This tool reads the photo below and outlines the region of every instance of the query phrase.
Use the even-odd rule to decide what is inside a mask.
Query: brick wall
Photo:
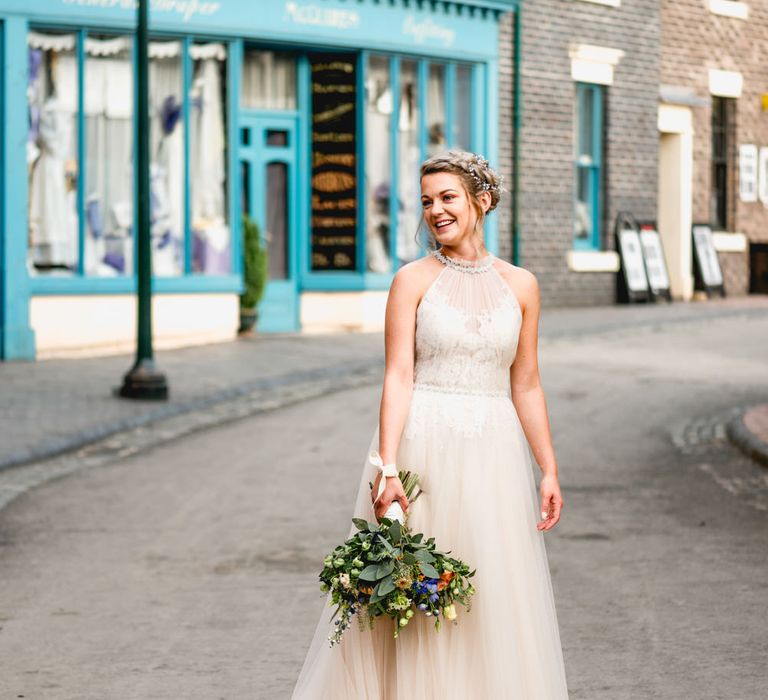
[[[523,4],[521,178],[520,196],[521,264],[537,275],[546,305],[588,305],[612,303],[615,299],[615,275],[611,273],[577,273],[568,270],[566,256],[572,248],[574,187],[575,86],[570,73],[569,47],[574,44],[589,44],[623,50],[626,54],[614,70],[614,84],[606,89],[603,225],[604,248],[613,250],[612,226],[618,211],[628,210],[638,218],[656,219],[658,145],[657,117],[659,74],[659,4],[651,0],[636,0],[614,8],[573,0],[531,0]],[[511,87],[512,25],[509,15],[501,21],[501,104],[502,168],[508,168],[512,118]],[[504,252],[510,249],[508,212],[501,212],[500,225]]]
[[[741,202],[738,196],[738,148],[740,144],[755,144],[759,147],[768,145],[768,113],[761,111],[761,95],[768,92],[768,74],[765,69],[766,54],[762,48],[768,35],[768,4],[754,0],[748,1],[749,15],[747,20],[718,16],[709,11],[708,3],[701,0],[662,0],[662,30],[661,81],[665,84],[693,88],[697,96],[709,100],[709,69],[737,71],[743,75],[743,89],[741,97],[735,101],[735,123],[731,139],[728,207],[729,231],[745,233],[751,242],[768,242],[768,208],[760,202],[752,203]],[[693,217],[695,221],[711,221],[711,107],[707,105],[693,107],[694,139]],[[749,279],[748,252],[740,253],[718,253],[729,294],[746,294]]]

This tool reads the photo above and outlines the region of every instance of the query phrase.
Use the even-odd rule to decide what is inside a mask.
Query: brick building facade
[[[520,135],[519,224],[519,263],[537,275],[545,305],[586,305],[614,303],[616,296],[616,273],[618,265],[613,232],[617,213],[630,212],[639,220],[656,220],[659,141],[657,123],[659,74],[660,10],[658,1],[644,0],[622,4],[617,0],[533,0],[522,4],[522,37],[521,58],[522,123]],[[511,175],[513,39],[513,17],[509,14],[500,24],[500,146],[502,170]],[[510,211],[503,210],[500,222],[501,233],[513,231]],[[511,254],[511,236],[502,237],[501,255]]]
[[[762,98],[768,91],[763,47],[768,36],[768,6],[757,1],[739,2],[731,0],[661,0],[661,95],[666,104],[684,116],[688,110],[692,134],[691,216],[693,220],[712,224],[727,294],[746,294],[750,287],[749,260],[750,246],[756,253],[760,244],[768,244],[768,149],[768,117]],[[749,182],[739,182],[740,148],[745,145],[755,155],[758,177]],[[720,167],[720,181],[715,177]]]

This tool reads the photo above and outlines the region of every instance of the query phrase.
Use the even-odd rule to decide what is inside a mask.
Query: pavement
[[[113,391],[133,362],[130,356],[0,363],[0,470],[69,453],[121,433],[156,425],[184,415],[217,413],[224,420],[223,405],[238,403],[237,416],[317,396],[336,387],[340,389],[380,380],[383,363],[383,339],[380,333],[348,333],[328,335],[267,335],[225,343],[158,352],[155,359],[168,378],[171,398],[164,403],[115,398]],[[686,303],[599,307],[543,310],[540,335],[544,343],[562,338],[576,338],[634,328],[659,328],[669,324],[694,323],[732,317],[747,319],[768,317],[768,295]],[[768,463],[768,432],[758,410],[728,429],[736,444]]]
[[[0,471],[0,507],[4,484],[15,479],[20,492],[0,513],[0,697],[33,700],[278,700],[289,698],[318,618],[329,615],[317,585],[318,562],[348,533],[350,512],[378,412],[381,337],[271,338],[198,350],[219,355],[180,354],[190,365],[199,357],[230,357],[233,369],[249,370],[248,357],[270,358],[271,386],[124,431],[43,462]],[[768,679],[765,609],[768,562],[768,470],[729,444],[725,426],[734,415],[768,400],[765,343],[768,313],[763,309],[692,306],[546,313],[540,361],[565,501],[563,520],[545,536],[571,700],[735,700],[764,697]],[[93,385],[93,395],[123,406],[108,394],[130,358],[116,358]],[[331,366],[337,375],[279,384],[298,361],[314,362],[305,373]],[[178,402],[185,384],[179,354],[160,355]],[[368,342],[376,367],[351,374],[342,367],[345,357],[363,363]],[[24,484],[53,474],[68,476],[25,489]],[[297,353],[291,362],[278,354],[277,348]],[[217,365],[204,375],[228,372]],[[308,342],[304,355],[293,345]]]

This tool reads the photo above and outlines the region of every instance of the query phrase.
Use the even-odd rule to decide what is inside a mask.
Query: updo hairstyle
[[[465,151],[451,150],[434,155],[423,162],[420,173],[421,177],[432,174],[443,173],[449,173],[458,176],[461,181],[468,196],[478,215],[478,219],[482,221],[484,214],[479,201],[479,195],[486,190],[491,196],[491,202],[488,212],[493,211],[499,203],[503,189],[503,177],[497,174],[489,165],[487,160],[480,155]]]

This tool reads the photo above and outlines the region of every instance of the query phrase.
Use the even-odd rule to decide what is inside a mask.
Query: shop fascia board
[[[515,0],[468,0],[458,3],[445,0],[402,0],[396,3],[375,3],[370,0],[354,3],[337,0],[287,0],[283,3],[266,3],[250,27],[244,19],[243,9],[249,5],[245,2],[220,3],[200,0],[191,15],[185,16],[179,11],[180,3],[169,3],[153,10],[150,17],[152,34],[160,33],[211,36],[236,39],[249,37],[266,39],[271,43],[295,46],[322,46],[358,49],[363,46],[368,49],[456,59],[459,51],[462,59],[482,61],[496,59],[498,48],[498,17],[518,6]],[[63,5],[60,0],[1,0],[5,12],[18,14],[36,27],[94,27],[106,30],[133,31],[136,11],[120,4],[116,6],[105,0],[105,7],[74,3]]]

